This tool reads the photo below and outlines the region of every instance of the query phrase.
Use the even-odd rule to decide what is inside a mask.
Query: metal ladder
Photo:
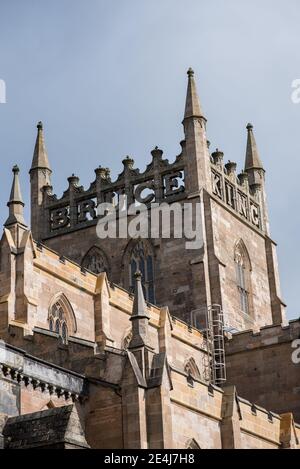
[[[206,330],[205,330],[207,349],[207,356],[205,360],[204,366],[206,374],[206,379],[213,384],[220,386],[226,382],[226,368],[225,355],[224,332],[224,317],[222,309],[220,305],[212,305],[207,308],[206,321]]]

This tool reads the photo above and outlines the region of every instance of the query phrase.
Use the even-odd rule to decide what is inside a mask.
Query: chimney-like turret
[[[9,216],[5,223],[5,228],[15,224],[19,224],[26,227],[26,224],[24,218],[24,204],[21,193],[19,178],[19,172],[20,172],[19,168],[16,164],[12,169],[13,175],[13,181],[9,200],[7,204],[9,208]]]
[[[14,240],[16,247],[18,247],[22,237],[23,233],[28,230],[28,228],[24,219],[24,207],[25,205],[22,198],[19,179],[19,168],[16,164],[12,169],[13,173],[13,181],[9,200],[7,204],[9,208],[9,214],[8,218],[4,224],[5,228],[9,229]]]
[[[265,186],[265,171],[262,164],[259,154],[253,130],[253,125],[249,123],[246,128],[248,133],[247,138],[247,142],[245,162],[245,171],[248,175],[248,180],[250,191],[256,194],[262,209],[262,218],[263,228],[267,235],[269,233],[269,222],[267,202]]]

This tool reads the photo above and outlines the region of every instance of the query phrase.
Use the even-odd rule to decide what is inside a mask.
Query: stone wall
[[[211,282],[220,283],[220,294],[213,301],[222,305],[225,317],[225,324],[230,327],[240,330],[272,324],[272,314],[270,292],[264,235],[258,230],[251,226],[245,221],[243,221],[220,202],[211,198],[209,203],[211,211],[211,234],[210,241],[213,246],[213,250],[219,265],[219,269],[215,269],[216,273],[211,276]],[[248,252],[251,264],[251,290],[250,294],[252,298],[249,315],[241,311],[240,295],[238,289],[235,256],[235,248],[238,240],[242,240]]]
[[[293,412],[296,421],[300,421],[300,406],[299,402],[300,390],[300,364],[293,363],[292,358],[293,349],[292,344],[294,340],[299,339],[300,333],[300,320],[293,320],[286,326],[271,326],[263,328],[257,332],[247,331],[233,335],[226,344],[227,382],[236,385],[239,394],[253,402],[265,407],[266,406],[278,413]]]
[[[300,429],[294,422],[291,414],[280,416],[251,403],[239,397],[234,387],[227,386],[222,390],[207,383],[200,376],[191,378],[181,367],[175,368],[176,359],[161,363],[166,372],[162,372],[162,379],[158,379],[160,371],[156,379],[143,384],[131,369],[126,353],[112,349],[93,355],[92,349],[78,343],[74,343],[74,350],[81,347],[85,350],[77,354],[71,361],[74,368],[82,366],[85,370],[85,377],[34,357],[26,352],[1,342],[0,366],[2,371],[0,378],[1,389],[0,402],[15,402],[16,390],[19,397],[19,406],[2,408],[2,415],[9,417],[41,412],[41,420],[45,409],[65,408],[75,400],[79,419],[87,442],[93,448],[132,448],[141,446],[147,448],[230,448],[279,448],[283,445],[297,447],[299,443]],[[187,341],[188,327],[176,321],[174,328],[171,321],[165,325],[165,336],[163,341],[161,335],[161,349],[169,350],[169,340],[183,344],[183,338]],[[33,336],[44,337],[46,349],[49,342],[57,343],[54,337],[44,335],[38,330]],[[118,383],[110,383],[107,377],[114,377],[119,377]],[[147,423],[142,432],[137,431],[143,421]],[[3,383],[11,384],[6,389],[3,399]],[[35,446],[41,445],[38,441],[34,441]],[[73,350],[69,343],[71,355]],[[144,443],[139,443],[141,437]]]
[[[157,239],[147,240],[153,253],[155,286],[155,296],[156,304],[169,306],[171,314],[187,322],[191,323],[191,312],[201,305],[202,309],[206,304],[206,293],[202,286],[205,282],[202,259],[203,252],[199,250],[186,250],[185,245],[186,239],[169,239]],[[108,276],[110,281],[128,290],[129,286],[129,264],[130,252],[134,245],[134,241],[126,239],[112,239],[98,240],[96,233],[96,227],[92,226],[84,229],[45,240],[45,244],[56,251],[73,260],[80,265],[91,247],[98,246],[105,254],[109,261],[109,271]]]

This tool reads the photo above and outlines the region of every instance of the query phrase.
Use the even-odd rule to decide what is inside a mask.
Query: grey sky
[[[186,70],[190,65],[194,68],[200,97],[208,122],[208,135],[213,149],[218,147],[225,152],[225,159],[237,161],[241,169],[245,154],[247,121],[253,123],[260,153],[266,169],[272,236],[278,243],[283,298],[288,304],[289,318],[300,317],[297,295],[299,285],[300,251],[298,247],[299,212],[298,181],[300,166],[300,106],[291,102],[291,82],[300,76],[300,35],[299,30],[300,0],[251,0],[184,0],[25,0],[0,0],[0,79],[5,79],[7,87],[7,104],[0,105],[1,205],[1,224],[7,214],[6,205],[11,182],[11,166],[17,162],[21,167],[23,196],[29,208],[29,170],[36,133],[37,120],[44,121],[47,148],[53,171],[54,190],[60,196],[67,186],[66,178],[74,172],[86,187],[94,178],[94,170],[99,164],[110,167],[114,177],[122,170],[122,159],[128,154],[134,157],[137,166],[143,169],[150,160],[150,151],[157,144],[171,161],[179,152],[179,142],[183,137],[182,120],[186,87]]]

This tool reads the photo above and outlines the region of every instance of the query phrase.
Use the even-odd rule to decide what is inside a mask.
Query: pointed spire
[[[132,338],[129,345],[128,349],[133,349],[146,346],[149,346],[148,341],[148,327],[150,316],[148,312],[144,296],[142,285],[142,277],[141,272],[136,272],[135,277],[136,281],[135,294],[132,315],[130,319],[132,322]]]
[[[12,187],[9,202],[6,204],[9,208],[9,217],[5,223],[5,227],[18,223],[26,227],[26,225],[23,214],[24,203],[22,198],[19,179],[19,168],[16,164],[12,169],[13,175],[14,173]]]
[[[12,168],[13,176],[14,174],[12,188],[11,190],[10,199],[8,203],[19,203],[23,205],[24,207],[24,204],[21,193],[19,178],[19,171],[20,173],[19,167],[16,165]]]
[[[261,161],[259,155],[253,131],[253,125],[249,123],[246,128],[247,128],[248,134],[245,165],[245,171],[247,171],[253,169],[263,169],[263,166]]]
[[[196,85],[194,78],[194,72],[190,67],[187,73],[188,77],[188,83],[186,101],[184,120],[185,119],[192,117],[200,117],[204,118],[199,99],[197,92]]]
[[[47,169],[51,171],[44,139],[43,129],[43,125],[41,121],[37,124],[37,126],[38,132],[35,146],[31,169],[31,170],[36,169]]]
[[[149,313],[147,312],[147,308],[144,296],[142,285],[142,275],[140,271],[137,271],[134,276],[136,280],[135,294],[134,298],[133,309],[132,315],[130,319],[132,321],[137,318],[141,319],[144,318],[150,319]]]
[[[187,73],[188,77],[187,93],[184,119],[182,123],[184,128],[185,140],[185,158],[186,162],[185,179],[185,189],[188,194],[198,194],[203,187],[208,191],[211,187],[211,180],[210,155],[207,141],[206,128],[206,119],[203,114],[197,93],[193,70],[189,69]]]

